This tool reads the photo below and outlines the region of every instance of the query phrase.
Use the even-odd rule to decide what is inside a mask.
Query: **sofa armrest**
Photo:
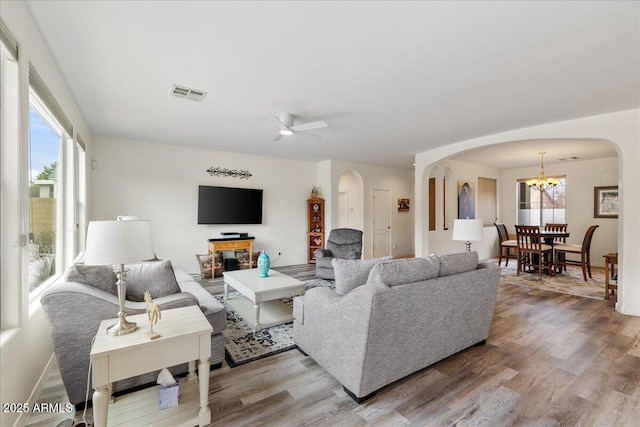
[[[317,249],[314,253],[316,260],[327,257],[332,257],[332,251],[328,249]]]
[[[389,287],[382,282],[365,284],[342,296],[337,295],[334,291],[328,288],[312,288],[302,297],[294,297],[294,337],[297,345],[306,353],[350,390],[359,390],[361,381],[360,373],[364,369],[365,357],[371,317],[371,311],[374,299],[378,294],[390,291]]]

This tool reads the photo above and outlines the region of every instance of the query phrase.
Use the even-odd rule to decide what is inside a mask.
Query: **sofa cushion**
[[[372,268],[378,263],[392,260],[391,256],[381,257],[381,258],[358,260],[351,260],[339,258],[333,258],[332,261],[335,277],[335,292],[339,295],[344,295],[357,287],[365,284]]]
[[[111,265],[86,265],[79,263],[69,268],[66,272],[63,281],[70,282],[74,282],[86,284],[94,287],[103,291],[117,296],[117,277]]]
[[[179,293],[180,291],[170,260],[149,262],[127,265],[127,280],[126,300],[139,302],[144,301],[144,292],[148,290],[153,298],[157,298],[172,294]]]
[[[461,273],[477,269],[478,263],[478,252],[473,251],[469,252],[451,254],[441,255],[439,256],[440,264],[440,271],[439,276],[444,276]]]
[[[432,279],[438,277],[440,269],[440,263],[437,256],[431,256],[424,258],[400,259],[381,263],[373,267],[369,275],[368,282],[382,282],[391,287],[404,284]]]

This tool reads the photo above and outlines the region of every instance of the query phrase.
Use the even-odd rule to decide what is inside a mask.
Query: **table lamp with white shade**
[[[471,251],[471,241],[479,241],[483,240],[483,226],[482,219],[454,219],[453,228],[453,240],[460,241],[465,241],[466,249],[467,253]]]
[[[123,265],[155,259],[151,236],[150,222],[145,220],[130,220],[126,221],[106,220],[104,221],[91,221],[88,226],[84,261],[86,265],[119,265],[117,286],[119,304],[118,321],[107,329],[107,335],[112,336],[124,335],[132,332],[137,328],[135,323],[128,322],[126,318],[125,304],[126,290],[126,272]]]

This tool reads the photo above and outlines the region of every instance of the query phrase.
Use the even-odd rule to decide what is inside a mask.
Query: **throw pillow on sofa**
[[[144,301],[144,292],[148,290],[153,298],[157,298],[181,292],[176,279],[170,260],[157,261],[127,265],[127,282],[126,299],[132,301],[140,302]]]
[[[477,251],[470,252],[441,255],[439,256],[440,264],[440,271],[439,276],[445,276],[467,272],[477,269],[479,260]]]
[[[344,295],[354,289],[366,283],[372,268],[379,263],[392,260],[392,256],[387,256],[379,258],[360,260],[352,260],[337,258],[333,258],[331,262],[334,270],[335,278],[335,292],[339,295]]]
[[[368,277],[369,282],[380,281],[391,287],[398,285],[410,283],[432,279],[438,277],[440,269],[440,263],[437,256],[430,256],[426,258],[417,258],[401,259],[380,263],[373,267]]]
[[[117,277],[111,265],[87,265],[79,263],[69,268],[65,274],[63,281],[82,283],[89,285],[108,293],[117,296]]]

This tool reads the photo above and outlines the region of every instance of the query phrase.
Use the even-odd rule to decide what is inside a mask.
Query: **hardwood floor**
[[[211,372],[209,400],[212,413],[213,426],[263,425],[268,426],[329,425],[408,425],[431,426],[464,425],[509,426],[525,425],[548,426],[637,426],[640,415],[640,318],[620,315],[613,308],[613,300],[595,300],[514,285],[501,285],[491,331],[486,345],[468,349],[386,387],[380,390],[374,398],[359,405],[346,395],[339,384],[311,359],[294,350],[231,369],[227,366]],[[311,274],[308,268],[290,267],[289,272],[300,277]],[[35,423],[30,425],[57,425],[51,418],[49,424]],[[60,382],[48,391],[61,389]],[[52,372],[54,384],[59,376]]]

